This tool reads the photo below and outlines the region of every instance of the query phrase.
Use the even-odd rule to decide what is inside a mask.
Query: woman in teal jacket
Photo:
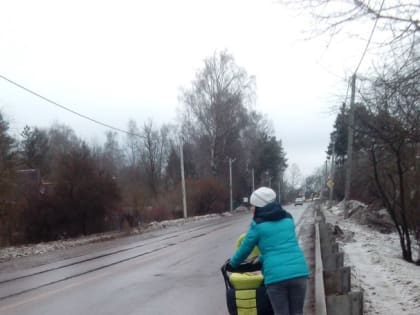
[[[250,198],[251,210],[254,215],[249,229],[243,241],[229,262],[233,268],[237,267],[248,257],[255,245],[259,247],[261,254],[259,258],[262,264],[262,270],[264,277],[264,283],[274,311],[275,315],[296,315],[303,314],[303,308],[309,271],[306,261],[297,239],[295,231],[295,225],[292,216],[282,208],[280,204],[276,202],[276,194],[272,189],[265,187],[261,187],[253,192]]]

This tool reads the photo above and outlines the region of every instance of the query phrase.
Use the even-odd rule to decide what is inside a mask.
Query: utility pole
[[[252,168],[252,193],[255,189],[254,174],[254,168]]]
[[[181,142],[180,149],[180,155],[181,171],[182,189],[183,208],[183,212],[184,218],[187,218],[187,212],[186,193],[185,181],[184,168],[183,147],[183,142]]]
[[[356,73],[354,73],[352,77],[351,88],[351,96],[349,114],[348,132],[347,147],[346,175],[345,181],[344,214],[344,219],[348,218],[349,203],[351,184],[352,163],[353,149],[354,127],[355,90],[356,88]]]
[[[416,146],[416,177],[415,177],[418,184],[420,181],[420,143],[417,143]],[[417,185],[416,192],[416,197],[417,201],[420,200],[420,187],[418,186]],[[417,241],[420,241],[420,230],[418,230],[416,234]],[[420,210],[420,206],[418,203],[417,205],[417,209],[415,209],[416,212],[417,210],[419,214]],[[419,258],[420,256],[420,247],[419,245],[418,252]]]
[[[331,160],[330,177],[331,185],[329,186],[330,190],[329,195],[329,208],[333,207],[332,206],[332,202],[334,187],[334,182],[335,164],[335,149],[336,135],[334,134],[332,138],[333,143]]]
[[[325,187],[328,180],[328,160],[326,160],[325,163]]]
[[[324,192],[327,185],[328,177],[328,171],[327,173],[328,165],[328,160],[325,160],[325,170],[324,175],[322,180],[321,191],[321,195],[320,197],[322,201],[324,197]]]
[[[280,173],[279,177],[278,188],[278,202],[281,203],[281,179],[282,177]]]
[[[229,181],[230,199],[230,211],[234,210],[233,209],[233,200],[232,177],[232,163],[237,159],[233,159],[229,158]]]

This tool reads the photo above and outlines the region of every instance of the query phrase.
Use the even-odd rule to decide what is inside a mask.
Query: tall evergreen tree
[[[49,165],[48,161],[49,157],[49,142],[47,132],[38,128],[32,128],[26,125],[21,135],[23,139],[20,144],[20,148],[19,153],[21,161],[24,167],[34,169],[39,169],[42,175],[49,175]]]

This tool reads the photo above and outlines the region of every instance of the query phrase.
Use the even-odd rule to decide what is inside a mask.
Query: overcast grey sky
[[[337,37],[327,50],[328,38],[316,38],[309,41],[304,40],[314,25],[307,16],[290,11],[270,0],[194,0],[126,1],[122,0],[96,1],[38,1],[0,0],[0,74],[78,112],[125,130],[129,119],[133,119],[140,125],[150,117],[158,124],[175,122],[177,109],[182,108],[178,101],[180,87],[189,85],[198,69],[202,68],[204,58],[226,48],[234,56],[237,64],[245,68],[249,75],[256,75],[257,93],[256,109],[273,121],[277,137],[282,140],[290,165],[295,162],[306,176],[325,161],[325,152],[335,117],[330,108],[340,105],[347,90],[346,77],[350,76],[360,58],[365,42]],[[56,121],[69,125],[84,139],[102,141],[106,129],[60,109],[21,90],[0,79],[0,109],[11,124],[11,130],[17,135],[25,125],[47,127]]]

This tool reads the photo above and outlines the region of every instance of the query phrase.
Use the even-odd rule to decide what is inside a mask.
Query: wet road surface
[[[0,314],[21,315],[34,314],[63,314],[172,314],[193,315],[197,314],[222,315],[227,314],[224,283],[220,271],[221,264],[233,254],[235,242],[239,235],[247,230],[251,217],[249,213],[243,213],[192,226],[185,225],[181,230],[171,232],[137,242],[33,268],[0,275]],[[307,206],[290,206],[286,208],[294,217],[299,235],[302,215]]]

